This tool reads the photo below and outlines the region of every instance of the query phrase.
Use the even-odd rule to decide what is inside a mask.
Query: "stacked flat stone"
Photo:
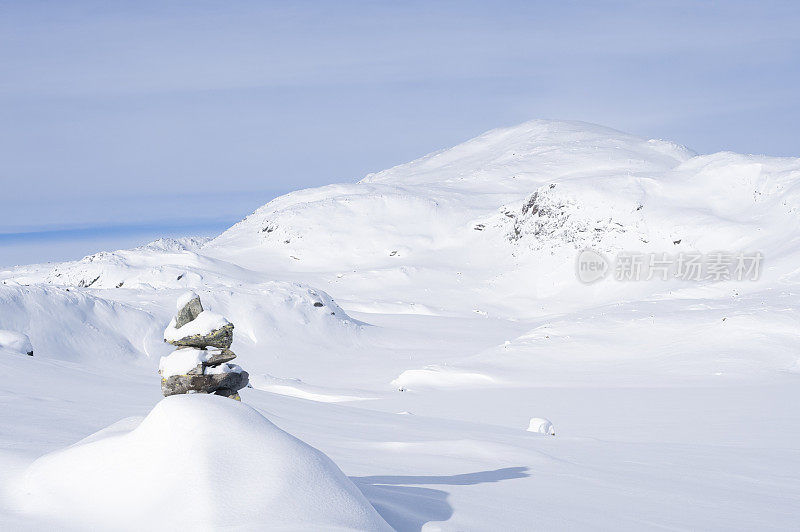
[[[228,363],[237,356],[229,349],[233,339],[233,324],[222,316],[203,309],[199,296],[191,291],[178,299],[178,312],[164,332],[164,341],[178,347],[173,353],[161,359],[159,369],[163,396],[179,394],[199,393],[214,394],[241,400],[238,391],[248,385],[248,373],[237,365]]]

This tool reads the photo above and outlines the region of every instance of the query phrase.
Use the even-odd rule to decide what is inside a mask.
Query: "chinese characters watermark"
[[[612,262],[602,254],[591,249],[585,249],[579,253],[576,263],[577,278],[584,283],[593,283],[612,275],[616,281],[643,281],[676,279],[686,281],[753,281],[759,278],[763,263],[763,254],[759,252],[727,252],[721,251],[710,253],[683,252],[675,254],[619,252]]]

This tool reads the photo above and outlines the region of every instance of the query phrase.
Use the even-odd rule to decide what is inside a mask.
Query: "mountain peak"
[[[645,139],[606,127],[585,122],[535,119],[515,126],[494,129],[451,148],[431,153],[413,161],[367,176],[360,182],[371,183],[417,184],[455,183],[462,180],[478,181],[483,177],[503,177],[511,173],[530,175],[564,175],[604,169],[611,172],[666,171],[692,158],[696,154],[687,148],[667,141]]]

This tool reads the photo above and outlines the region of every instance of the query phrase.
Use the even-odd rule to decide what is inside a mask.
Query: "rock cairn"
[[[237,356],[229,349],[232,343],[234,325],[222,316],[203,309],[199,296],[192,291],[178,298],[177,313],[164,332],[164,341],[178,347],[175,351],[169,355],[161,358],[159,369],[163,396],[179,394],[199,393],[214,394],[241,400],[238,391],[248,385],[248,373],[237,365],[228,363]]]

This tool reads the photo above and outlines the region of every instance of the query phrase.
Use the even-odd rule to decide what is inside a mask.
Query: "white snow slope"
[[[207,308],[233,321],[235,361],[250,373],[253,389],[242,390],[242,399],[278,426],[325,453],[346,473],[384,520],[397,530],[668,529],[715,530],[794,529],[800,512],[800,417],[794,412],[800,392],[800,159],[720,153],[702,156],[669,142],[643,139],[583,122],[536,121],[493,131],[455,147],[367,177],[363,181],[295,192],[274,200],[210,242],[161,241],[138,249],[97,254],[75,262],[26,266],[0,271],[0,328],[28,335],[36,356],[1,350],[0,477],[7,493],[0,507],[0,529],[26,529],[81,526],[76,520],[24,509],[17,498],[30,463],[126,417],[146,415],[160,399],[158,360],[172,350],[160,338],[181,293],[194,289]],[[576,256],[586,246],[612,257],[619,252],[670,253],[761,252],[765,261],[758,281],[603,281],[583,285],[575,275]],[[527,431],[531,418],[547,418],[557,429],[556,436]],[[97,528],[117,528],[114,514],[86,518]],[[285,518],[298,528],[314,528],[298,516]],[[244,529],[267,528],[255,518]]]
[[[164,528],[167,523],[193,530],[210,530],[235,527],[252,527],[254,523],[276,530],[317,528],[350,530],[389,529],[355,485],[323,454],[277,428],[251,407],[219,396],[181,395],[166,398],[144,419],[127,419],[66,449],[40,458],[29,468],[15,493],[19,506],[28,512],[68,521],[72,524],[89,528],[115,523],[115,529],[138,530]]]

